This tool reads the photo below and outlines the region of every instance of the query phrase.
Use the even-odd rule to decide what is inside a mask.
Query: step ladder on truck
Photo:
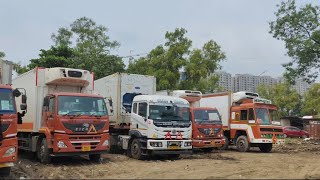
[[[18,135],[19,149],[34,152],[40,162],[46,164],[51,162],[52,157],[59,156],[88,155],[90,160],[98,162],[100,161],[102,153],[106,153],[109,148],[109,122],[105,102],[103,97],[93,93],[94,84],[94,74],[86,70],[58,67],[53,68],[36,68],[19,76],[13,80],[13,87],[23,87],[27,90],[28,94],[27,104],[29,105],[28,112],[22,119],[22,124],[18,125]],[[18,101],[17,104],[22,103]]]
[[[27,106],[26,103],[26,92],[23,88],[19,88],[13,89],[11,85],[12,81],[12,76],[13,64],[12,62],[0,59],[0,131],[1,129],[0,138],[0,175],[7,176],[10,174],[11,168],[14,164],[18,157],[17,150],[18,152],[17,143],[18,145],[17,138],[17,123],[21,123],[21,119],[26,113]],[[21,103],[19,107],[22,112],[18,112],[15,101],[15,98],[21,96]]]
[[[273,104],[270,100],[264,99],[259,97],[260,94],[242,91],[234,93],[229,92],[209,94],[204,94],[200,102],[200,107],[216,107],[220,113],[222,121],[226,143],[223,148],[226,149],[230,144],[236,145],[237,149],[241,152],[249,151],[250,147],[258,147],[263,152],[270,152],[274,143],[284,143],[284,137],[281,126],[273,125],[270,114],[277,110],[277,106]]]
[[[191,135],[192,129],[189,117],[189,102],[183,99],[175,97],[155,95],[156,91],[156,77],[136,74],[116,73],[115,74],[99,79],[95,81],[95,88],[97,92],[107,98],[109,101],[108,105],[112,105],[109,109],[113,112],[109,112],[110,120],[110,139],[111,151],[116,152],[126,151],[129,156],[138,159],[143,159],[156,154],[164,155],[176,158],[181,154],[192,153],[192,146]]]
[[[181,90],[174,90],[171,94],[175,97],[179,97],[187,100],[190,104],[190,115],[192,123],[192,144],[194,149],[200,149],[206,152],[211,152],[215,148],[219,148],[226,144],[223,136],[223,132],[221,119],[218,110],[214,107],[200,107],[200,100],[202,97],[201,91]]]

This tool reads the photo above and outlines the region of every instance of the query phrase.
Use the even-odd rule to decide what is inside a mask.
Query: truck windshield
[[[217,110],[194,110],[194,115],[196,124],[197,123],[208,123],[217,124],[221,124],[221,120],[219,114]]]
[[[14,99],[12,92],[12,90],[8,89],[0,89],[0,114],[7,114],[14,113],[16,112],[15,108]]]
[[[106,106],[103,98],[94,97],[76,96],[58,96],[58,114],[61,115],[95,115],[100,116],[107,115]]]
[[[270,122],[269,113],[268,115],[268,110],[264,108],[256,108],[255,111],[256,111],[256,115],[258,124],[268,125],[272,124]]]
[[[150,105],[149,109],[150,113],[149,118],[154,120],[155,121],[190,121],[189,116],[189,107],[182,107],[174,105]]]

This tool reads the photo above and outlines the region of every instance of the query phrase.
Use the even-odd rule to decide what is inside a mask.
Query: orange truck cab
[[[221,114],[226,143],[223,148],[227,148],[230,144],[236,145],[237,149],[241,152],[249,151],[250,147],[258,147],[263,152],[270,152],[274,143],[284,143],[284,137],[281,126],[273,125],[271,117],[271,113],[277,110],[277,106],[273,105],[270,100],[260,98],[257,93],[246,92],[242,91],[243,92],[232,93],[228,92],[224,93],[209,94],[203,95],[203,97],[200,101],[200,106],[213,106],[217,108]]]
[[[190,115],[192,123],[192,143],[193,149],[200,149],[206,152],[211,152],[214,148],[218,148],[222,147],[225,143],[221,119],[219,113],[217,109],[213,107],[200,107],[200,101],[202,97],[202,93],[200,91],[182,90],[176,90],[172,92],[172,96],[179,97],[187,100],[190,104]]]
[[[109,148],[109,120],[105,102],[103,97],[94,93],[94,75],[88,71],[79,69],[62,68],[58,67],[56,68],[36,68],[26,73],[19,76],[13,80],[13,85],[18,87],[24,87],[29,92],[27,101],[28,107],[28,112],[22,119],[21,125],[18,125],[18,142],[19,149],[35,152],[39,161],[45,164],[51,162],[52,157],[57,156],[88,155],[91,161],[100,161],[102,153],[106,153]],[[17,100],[17,104],[21,103]]]
[[[18,112],[16,105],[15,98],[22,95],[22,99],[21,102],[23,102],[20,107],[21,110],[26,110],[26,94],[25,90],[23,95],[20,91],[24,89],[14,89],[10,86],[12,78],[12,66],[13,66],[12,62],[3,60],[0,59],[0,120],[0,174],[6,176],[10,175],[11,168],[14,164],[18,157],[17,149],[17,123],[20,118],[27,112],[23,111],[22,113]]]
[[[221,147],[223,146],[225,142],[223,137],[223,133],[222,124],[219,113],[218,113],[217,109],[213,108],[201,107],[191,107],[190,109],[192,124],[192,142],[193,148],[199,148],[206,152],[212,151],[214,147],[215,148]]]

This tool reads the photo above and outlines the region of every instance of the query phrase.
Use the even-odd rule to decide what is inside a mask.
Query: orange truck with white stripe
[[[242,92],[233,93],[229,92],[210,94],[204,94],[200,102],[200,107],[216,107],[221,115],[226,143],[223,149],[226,149],[230,144],[236,145],[237,149],[241,152],[249,151],[250,147],[258,147],[263,152],[270,152],[274,143],[284,143],[284,137],[281,126],[272,125],[271,114],[272,112],[277,110],[277,106],[272,104],[270,100],[260,98],[258,93]]]
[[[13,65],[12,62],[3,60],[0,59],[0,71],[1,76],[0,77],[0,131],[1,129],[0,138],[0,174],[6,176],[10,174],[11,167],[12,167],[17,159],[17,126],[18,118],[20,119],[25,113],[25,111],[21,113],[17,111],[15,100],[15,97],[21,96],[21,92],[17,89],[13,89],[11,86],[12,76],[12,69]],[[22,93],[22,104],[20,108],[21,110],[26,110],[26,106],[25,101],[26,99],[25,90],[23,95]]]
[[[52,157],[57,156],[88,155],[91,161],[100,161],[102,153],[106,153],[109,148],[109,121],[106,106],[103,97],[93,93],[94,89],[94,74],[86,70],[57,67],[55,68],[36,68],[19,76],[13,80],[13,87],[24,87],[28,93],[28,97],[27,101],[28,107],[28,112],[22,119],[22,124],[18,125],[18,143],[19,149],[35,152],[41,163],[50,163]],[[18,105],[22,102],[17,101]]]

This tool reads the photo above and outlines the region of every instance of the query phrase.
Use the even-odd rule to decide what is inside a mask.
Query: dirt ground
[[[240,153],[233,149],[226,151],[215,151],[208,153],[197,152],[190,156],[185,155],[177,160],[170,160],[158,158],[142,161],[131,159],[123,155],[115,154],[108,154],[104,155],[104,160],[98,164],[90,162],[86,157],[60,158],[56,158],[52,164],[48,165],[43,165],[32,159],[31,154],[25,153],[20,153],[19,158],[9,178],[25,179],[32,178],[58,179],[62,178],[73,179],[87,179],[92,178],[96,179],[117,178],[142,178],[155,179],[164,178],[181,179],[194,179],[199,178],[203,179],[224,178],[238,179],[257,178],[269,179],[274,178],[299,179],[320,178],[320,143],[292,139],[288,139],[285,145],[276,145],[271,153],[262,153],[255,149],[247,153]]]

